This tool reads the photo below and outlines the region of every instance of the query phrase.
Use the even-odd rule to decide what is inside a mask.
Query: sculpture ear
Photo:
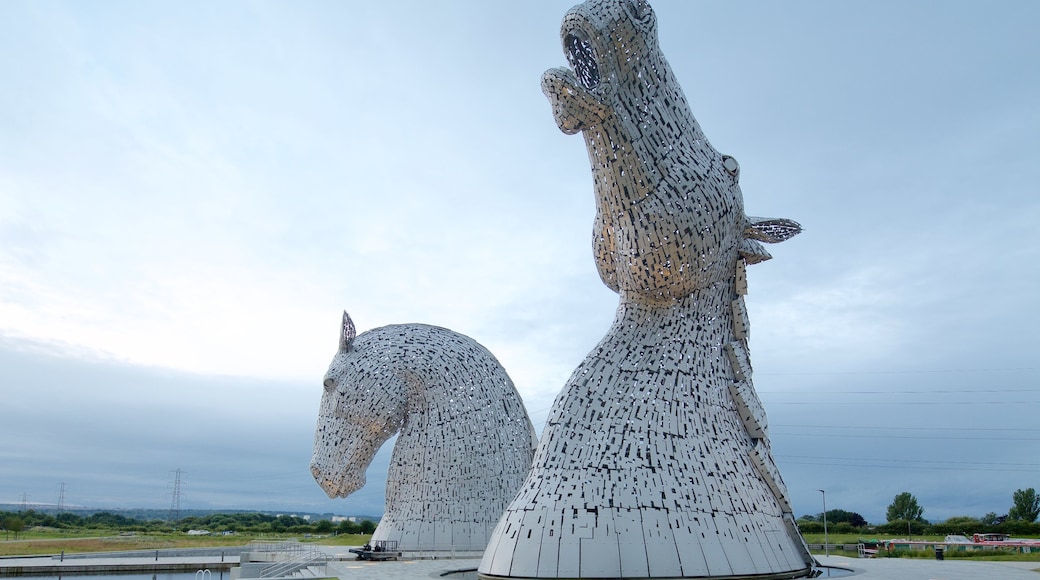
[[[343,313],[340,338],[340,351],[346,351],[350,350],[353,341],[356,336],[356,329],[354,324],[348,313],[345,310]]]
[[[772,259],[771,255],[762,244],[757,241],[748,238],[744,238],[739,243],[738,250],[739,254],[746,262],[749,265],[760,263]]]
[[[795,221],[783,218],[770,218],[748,217],[748,224],[745,228],[744,235],[747,238],[767,243],[779,243],[791,238],[800,233],[802,230],[801,226]]]

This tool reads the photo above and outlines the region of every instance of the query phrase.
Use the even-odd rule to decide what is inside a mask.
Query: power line
[[[926,463],[966,465],[1010,466],[1017,467],[1022,467],[1031,466],[1040,467],[1040,463],[1021,463],[999,462],[977,462],[963,461],[941,460],[896,459],[886,458],[859,458],[837,457],[813,456],[791,455],[776,455],[777,458],[789,457],[789,458],[823,460],[846,461],[892,462],[897,463],[911,463],[915,464]]]
[[[863,426],[831,425],[813,425],[791,424],[772,424],[773,427],[815,428],[826,429],[853,429],[876,430],[924,430],[949,431],[1040,431],[1040,428],[982,428],[960,427],[951,428],[941,427],[885,427]]]
[[[840,463],[809,461],[783,461],[782,464],[808,465],[834,467],[844,467],[877,469],[881,467],[888,469],[940,470],[949,471],[970,471],[1003,472],[1040,473],[1040,468],[1034,469],[1021,469],[994,467],[950,467],[919,465],[900,465],[896,464],[886,465],[880,465],[874,464],[870,465],[851,463]]]
[[[1039,369],[1033,367],[1014,367],[1010,368],[970,369],[937,369],[915,370],[895,370],[861,371],[802,372],[780,373],[765,373],[759,372],[755,374],[758,376],[797,376],[820,375],[870,375],[893,374],[931,374],[964,373],[1001,372],[1034,371]]]
[[[983,442],[1004,441],[1040,441],[1040,438],[995,437],[984,437],[986,438],[964,436],[946,435],[924,436],[926,435],[871,435],[849,434],[793,433],[778,433],[774,431],[771,435],[775,438],[776,434],[785,437],[841,438],[891,439],[929,439],[952,440],[966,440]]]
[[[1040,392],[1036,387],[1022,387],[1020,388],[1011,388],[989,389],[982,388],[964,389],[939,389],[909,390],[905,389],[891,390],[856,390],[852,391],[838,390],[758,390],[760,394],[767,395],[809,394],[814,396],[829,395],[862,394],[879,395],[927,394],[994,393],[1035,393]]]
[[[769,402],[768,406],[787,405],[837,406],[884,406],[891,407],[895,406],[922,405],[938,406],[943,405],[1031,405],[1040,404],[1040,401],[937,401],[931,400],[929,401],[903,401],[837,402],[814,401],[794,402]]]

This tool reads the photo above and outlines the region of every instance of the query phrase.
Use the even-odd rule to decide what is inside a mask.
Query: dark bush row
[[[90,529],[144,532],[168,532],[172,530],[185,532],[192,529],[204,529],[213,532],[292,533],[311,533],[370,534],[375,530],[376,522],[370,520],[333,522],[326,519],[313,521],[296,516],[263,514],[258,512],[218,513],[205,516],[191,516],[172,521],[136,518],[108,512],[100,512],[84,516],[71,513],[49,514],[32,510],[16,513],[0,511],[0,528],[15,531],[36,527],[45,527],[63,529]]]
[[[827,529],[829,533],[844,534],[858,534],[876,535],[880,534],[897,537],[905,537],[909,535],[941,535],[958,534],[970,536],[975,533],[1004,533],[1013,536],[1024,536],[1031,537],[1040,536],[1040,522],[1028,522],[1021,520],[1011,520],[996,524],[985,524],[973,518],[952,518],[945,522],[932,523],[916,521],[912,522],[897,521],[874,525],[854,526],[846,522],[828,524]],[[802,519],[797,522],[801,533],[823,533],[823,523],[818,521],[809,521]]]

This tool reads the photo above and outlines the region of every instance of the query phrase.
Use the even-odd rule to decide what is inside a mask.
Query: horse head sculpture
[[[750,218],[745,216],[737,161],[713,149],[693,115],[671,67],[658,46],[656,15],[644,0],[590,0],[571,9],[564,17],[560,36],[571,68],[552,68],[542,75],[542,90],[550,100],[557,125],[566,134],[583,134],[591,163],[597,203],[592,245],[602,281],[614,291],[660,301],[675,299],[731,276],[738,253],[753,264],[770,257],[758,241],[773,243],[785,240],[801,231],[797,222],[780,218]]]
[[[346,497],[365,485],[365,472],[381,445],[398,432],[387,476],[386,511],[372,539],[397,541],[401,550],[482,550],[506,503],[513,497],[529,468],[537,438],[520,396],[500,363],[472,338],[438,327],[419,324],[389,325],[357,335],[352,319],[344,312],[338,349],[323,380],[324,388],[316,431],[311,470],[316,480],[330,497]]]
[[[550,410],[529,476],[499,522],[477,571],[481,578],[749,578],[778,580],[806,576],[815,563],[797,528],[787,490],[771,455],[765,414],[753,387],[749,351],[746,266],[770,258],[761,243],[782,242],[802,230],[793,220],[749,217],[745,214],[739,163],[710,146],[658,44],[656,15],[645,0],[589,0],[566,12],[560,34],[570,67],[549,69],[541,79],[558,127],[566,134],[582,133],[591,165],[595,203],[593,253],[601,280],[621,297],[610,331],[574,371]]]
[[[383,333],[364,335],[355,347],[356,330],[348,314],[344,311],[339,346],[323,382],[324,388],[311,471],[317,481],[330,497],[346,497],[363,487],[366,482],[365,473],[379,447],[400,430],[405,418],[406,392],[405,375],[396,364],[387,364],[392,359],[396,359],[398,345]]]

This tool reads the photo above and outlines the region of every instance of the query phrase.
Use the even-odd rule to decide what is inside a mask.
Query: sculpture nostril
[[[333,389],[336,385],[336,383],[334,379],[330,378],[326,378],[323,383],[325,388],[325,389],[329,390]]]

